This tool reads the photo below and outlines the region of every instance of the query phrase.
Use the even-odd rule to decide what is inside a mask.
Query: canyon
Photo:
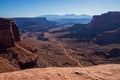
[[[95,79],[102,80],[117,80],[120,78],[119,74],[120,70],[120,43],[120,12],[109,12],[101,15],[94,16],[91,22],[87,24],[77,24],[69,26],[64,26],[58,27],[57,23],[49,21],[45,18],[12,18],[14,19],[6,18],[0,18],[0,72],[0,80],[11,80],[9,79],[16,80],[27,80],[40,80],[38,79],[45,80],[54,80],[52,79],[61,80],[71,80],[78,79],[87,80],[85,79],[92,80],[97,80]],[[111,75],[114,74],[116,75]]]

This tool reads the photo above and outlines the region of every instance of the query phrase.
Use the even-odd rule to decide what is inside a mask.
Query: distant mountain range
[[[63,15],[42,15],[37,17],[45,17],[49,20],[61,19],[65,18],[70,19],[77,19],[86,18],[90,18],[91,20],[92,16],[84,14],[80,15],[70,14],[67,14]]]
[[[80,15],[70,14],[67,14],[63,15],[42,15],[37,17],[46,17],[47,19],[48,20],[56,22],[59,22],[65,24],[71,24],[80,23],[85,24],[89,23],[92,19],[92,16],[84,14]]]

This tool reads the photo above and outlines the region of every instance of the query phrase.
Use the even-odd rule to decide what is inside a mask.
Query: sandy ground
[[[78,67],[55,67],[41,68],[29,69],[21,71],[12,72],[6,73],[1,73],[0,76],[0,80],[120,80],[120,64],[109,64],[105,65],[102,65],[87,67],[82,68]]]

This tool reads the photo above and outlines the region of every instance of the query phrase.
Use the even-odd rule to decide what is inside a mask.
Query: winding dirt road
[[[78,60],[74,58],[70,55],[69,54],[63,45],[59,42],[51,35],[49,33],[45,33],[46,36],[50,38],[50,39],[56,43],[57,43],[57,45],[61,47],[63,50],[66,56],[69,57],[69,58],[77,63],[79,67],[83,67],[82,66]]]
[[[45,33],[46,37],[49,37],[47,38],[52,39],[50,40],[54,42],[58,44],[57,45],[61,47],[62,50],[63,48],[63,50],[65,54],[65,55],[78,64],[78,65],[83,72],[87,72],[89,76],[92,75],[93,77],[94,79],[96,76],[97,75],[93,72],[92,74],[87,70],[83,69],[83,67],[79,61],[70,55],[69,54],[65,48],[62,44],[63,43],[61,43],[54,38],[53,36],[48,33]]]

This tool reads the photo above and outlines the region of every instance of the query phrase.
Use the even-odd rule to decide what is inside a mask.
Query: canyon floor
[[[120,64],[109,64],[105,65],[101,65],[88,67],[79,68],[81,67],[54,67],[42,68],[38,68],[30,69],[19,71],[5,73],[1,73],[0,76],[0,80],[120,80]]]

